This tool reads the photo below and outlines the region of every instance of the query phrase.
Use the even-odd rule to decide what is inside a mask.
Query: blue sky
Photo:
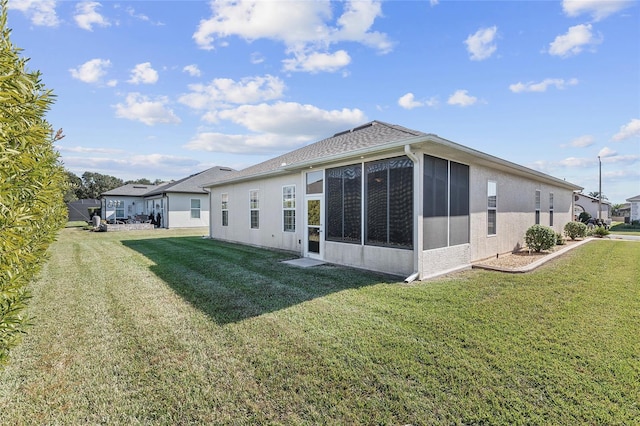
[[[56,145],[67,168],[80,176],[86,170],[127,178],[177,179],[216,165],[243,168],[374,119],[430,133],[578,184],[586,193],[598,190],[598,155],[602,165],[602,192],[615,204],[640,193],[640,4],[635,1],[609,0],[559,1],[289,1],[99,1],[9,0],[9,24],[13,43],[23,49],[31,70],[41,70],[44,83],[58,96],[47,120],[67,135]]]

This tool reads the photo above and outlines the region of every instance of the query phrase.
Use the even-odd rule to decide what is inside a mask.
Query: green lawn
[[[618,223],[613,223],[609,231],[614,234],[618,234],[635,235],[640,236],[640,225],[634,225],[617,222]]]
[[[30,312],[34,325],[12,356],[11,363],[0,375],[0,424],[395,424],[637,424],[640,411],[640,242],[592,241],[530,274],[506,274],[474,270],[427,282],[403,284],[390,277],[332,266],[299,269],[279,263],[289,255],[201,239],[202,231],[169,230],[93,233],[72,228],[63,230],[40,279],[32,285]]]

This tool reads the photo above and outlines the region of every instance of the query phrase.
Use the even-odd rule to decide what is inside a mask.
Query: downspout
[[[411,146],[407,143],[404,147],[404,153],[414,162],[414,192],[413,196],[414,210],[414,218],[415,222],[413,235],[414,245],[414,272],[403,281],[406,283],[410,283],[420,278],[422,250],[420,250],[419,237],[418,215],[419,207],[419,190],[421,186],[419,184],[419,175],[420,165],[419,158],[411,150]]]

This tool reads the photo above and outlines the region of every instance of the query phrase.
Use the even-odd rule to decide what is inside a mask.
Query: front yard
[[[591,241],[530,274],[512,275],[475,270],[432,281],[402,285],[390,277],[328,265],[302,270],[279,263],[289,255],[202,239],[203,231],[170,230],[94,233],[66,228],[52,248],[52,256],[33,289],[30,311],[34,323],[22,345],[12,352],[11,364],[0,374],[0,424],[226,424],[634,424],[640,412],[640,242]]]

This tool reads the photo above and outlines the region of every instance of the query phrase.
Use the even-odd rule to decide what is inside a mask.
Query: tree
[[[70,171],[66,170],[67,180],[68,184],[68,188],[64,196],[65,203],[75,201],[81,198],[83,189],[83,183],[82,179]]]
[[[599,198],[600,192],[596,191],[595,191],[587,193],[589,196],[595,198]],[[602,200],[607,200],[607,198],[603,193],[602,196]]]
[[[113,176],[100,174],[101,173],[87,172],[82,174],[83,190],[81,198],[85,198],[94,199],[99,198],[101,194],[112,189],[122,186],[124,183],[122,179]]]
[[[53,95],[41,81],[39,72],[29,72],[26,67],[28,60],[20,57],[20,50],[10,42],[10,31],[7,27],[7,0],[0,0],[0,365],[7,362],[10,349],[17,344],[29,321],[24,312],[29,295],[27,287],[46,259],[46,250],[66,221],[66,210],[63,198],[66,189],[66,176],[53,145],[54,141],[62,137],[61,131],[54,135],[45,115],[54,101]]]

